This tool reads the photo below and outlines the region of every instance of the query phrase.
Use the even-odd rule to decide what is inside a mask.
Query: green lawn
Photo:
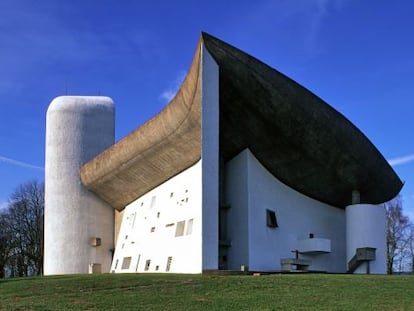
[[[414,276],[385,276],[310,274],[251,276],[174,275],[136,274],[104,274],[102,275],[83,275],[25,278],[0,280],[0,310],[414,310]]]

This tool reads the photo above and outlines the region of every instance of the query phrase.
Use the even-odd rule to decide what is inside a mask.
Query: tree
[[[7,210],[1,219],[2,222],[0,238],[4,236],[5,243],[3,252],[5,260],[3,270],[7,266],[10,276],[19,276],[38,275],[43,273],[43,230],[44,208],[44,184],[36,181],[32,181],[21,185],[17,189],[11,196]]]
[[[386,231],[387,253],[387,273],[392,274],[394,270],[402,271],[404,260],[406,256],[408,243],[408,239],[410,224],[409,218],[403,214],[401,198],[399,196],[385,204],[386,214]]]
[[[411,223],[410,228],[409,226],[408,243],[408,249],[409,257],[410,271],[413,275],[414,273],[414,224]]]
[[[9,260],[11,252],[11,243],[10,243],[12,235],[10,229],[8,221],[7,214],[5,213],[1,213],[0,216],[0,278],[4,278],[5,276],[5,269]]]

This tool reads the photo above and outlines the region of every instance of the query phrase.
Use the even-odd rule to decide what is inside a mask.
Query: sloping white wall
[[[201,172],[202,164],[201,161],[157,187],[130,204],[125,208],[111,269],[112,272],[151,272],[202,273],[201,249],[202,243],[201,233],[202,227],[201,196]],[[171,257],[170,268],[167,272],[168,257]],[[146,263],[150,259],[150,265],[146,268]]]
[[[325,238],[331,240],[331,253],[314,255],[300,255],[300,258],[312,260],[312,264],[308,269],[335,272],[346,272],[345,219],[345,211],[309,198],[290,188],[279,181],[263,167],[250,151],[246,149],[226,164],[226,195],[227,203],[231,205],[229,212],[228,223],[229,237],[232,241],[232,245],[229,250],[228,260],[230,269],[239,269],[241,263],[246,264],[246,253],[248,253],[248,266],[250,270],[268,271],[281,269],[280,258],[294,258],[295,254],[291,252],[297,249],[299,245],[299,241],[308,237],[309,233],[313,233],[316,238]],[[266,209],[276,211],[278,228],[269,228],[266,224]],[[246,217],[246,204],[248,209]]]

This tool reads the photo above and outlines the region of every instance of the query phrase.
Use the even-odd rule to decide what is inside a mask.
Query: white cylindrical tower
[[[354,204],[346,207],[346,244],[347,264],[355,256],[358,248],[375,248],[375,260],[369,261],[369,269],[370,273],[381,274],[386,274],[386,223],[385,208],[379,205],[363,204]],[[361,261],[359,266],[355,269],[354,273],[367,273],[367,262]],[[363,257],[364,250],[361,251]]]
[[[48,108],[46,120],[45,197],[44,244],[44,275],[97,272],[109,272],[112,258],[114,223],[114,213],[113,208],[82,186],[80,178],[79,169],[85,163],[114,143],[114,105],[112,100],[107,97],[62,96],[54,99]]]

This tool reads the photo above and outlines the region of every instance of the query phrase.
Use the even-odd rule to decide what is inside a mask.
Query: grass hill
[[[198,275],[125,274],[104,274],[100,275],[83,275],[40,277],[0,280],[0,310],[414,310],[414,276],[345,275],[321,274],[293,274],[252,276],[248,275],[230,276]]]

